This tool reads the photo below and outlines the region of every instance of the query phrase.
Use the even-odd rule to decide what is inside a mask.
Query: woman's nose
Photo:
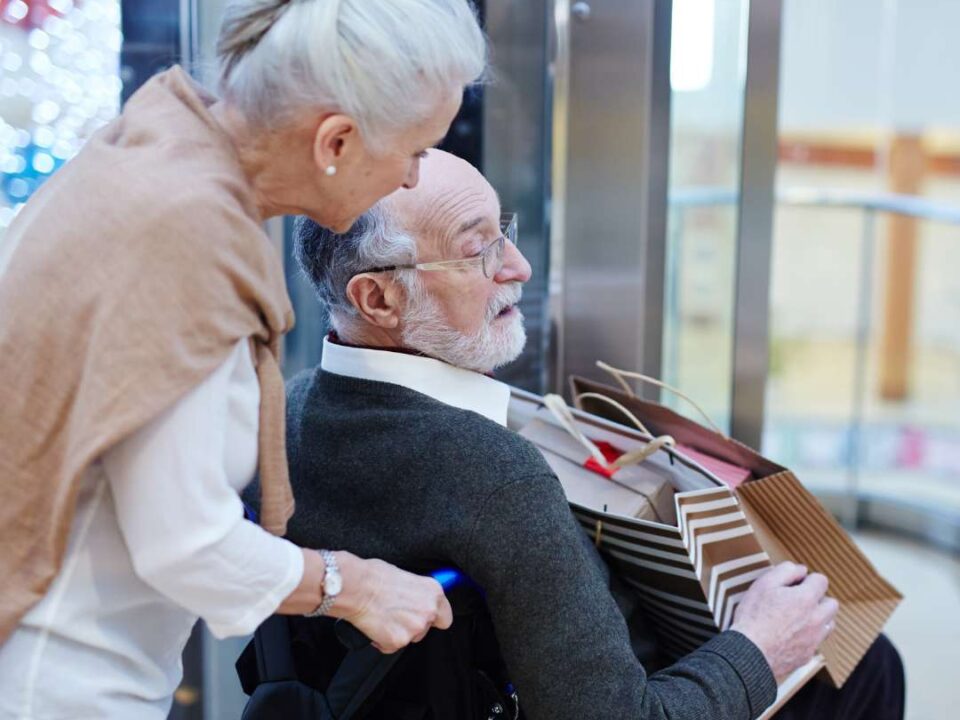
[[[504,249],[504,259],[503,266],[500,271],[496,274],[495,279],[498,282],[510,282],[515,281],[523,283],[527,282],[533,273],[529,263],[516,245],[508,240],[505,244]]]

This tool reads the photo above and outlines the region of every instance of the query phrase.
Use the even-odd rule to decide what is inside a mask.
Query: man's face
[[[404,344],[461,367],[486,373],[515,359],[523,349],[525,338],[522,315],[518,307],[522,286],[530,277],[531,267],[514,244],[505,242],[502,269],[488,278],[479,265],[470,268],[439,271],[417,271],[419,290],[407,298],[402,330]],[[499,200],[490,184],[468,163],[440,151],[431,151],[422,166],[421,185],[417,190],[397,192],[389,200],[401,223],[417,241],[419,263],[475,257],[501,236]]]

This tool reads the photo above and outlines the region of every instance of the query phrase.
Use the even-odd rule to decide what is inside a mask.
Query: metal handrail
[[[791,188],[777,191],[776,198],[778,205],[797,207],[821,207],[844,208],[885,212],[955,225],[960,225],[960,208],[908,195],[889,193],[873,193],[840,189]],[[669,194],[670,207],[685,208],[736,205],[739,198],[738,192],[722,188],[708,187],[693,187],[674,191]]]

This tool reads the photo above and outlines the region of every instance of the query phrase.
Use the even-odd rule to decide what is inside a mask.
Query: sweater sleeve
[[[553,476],[541,474],[513,480],[488,497],[474,519],[463,567],[484,590],[507,666],[529,720],[558,720],[591,717],[630,720],[698,720],[710,718],[754,720],[775,700],[777,684],[762,654],[743,634],[724,632],[670,667],[648,677],[631,650],[628,630],[591,551],[579,538],[581,531],[569,510],[560,485]]]

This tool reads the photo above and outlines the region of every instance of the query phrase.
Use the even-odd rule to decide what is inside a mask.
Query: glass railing
[[[771,290],[770,362],[762,450],[796,472],[848,525],[876,524],[918,534],[939,545],[960,551],[960,279],[954,269],[960,267],[960,207],[913,196],[844,190],[794,188],[778,191]],[[914,284],[918,296],[911,345],[910,391],[900,400],[884,400],[879,390],[883,354],[881,324],[888,255],[881,251],[898,237],[888,227],[893,217],[913,219],[921,253],[932,249],[917,266]],[[683,384],[697,384],[697,358],[689,358],[690,336],[722,333],[726,319],[721,314],[692,317],[688,307],[698,303],[682,290],[666,301],[665,376]],[[714,188],[691,188],[670,194],[672,245],[681,248],[689,228],[711,210],[736,213],[737,192]],[[930,297],[948,297],[948,302],[931,303]]]

